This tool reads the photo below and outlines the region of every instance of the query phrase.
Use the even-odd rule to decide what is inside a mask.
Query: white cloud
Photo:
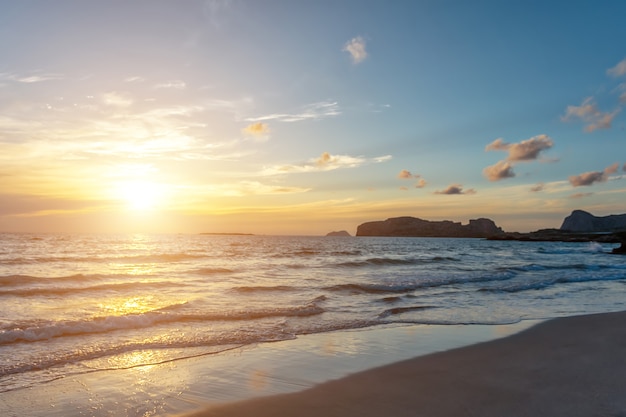
[[[107,106],[124,107],[128,107],[132,105],[133,101],[129,96],[121,93],[114,92],[110,92],[103,95],[103,101]]]
[[[607,74],[612,75],[610,76],[618,77],[626,74],[626,58],[623,59],[623,60],[619,62],[616,66],[611,68],[607,70]]]
[[[167,82],[158,84],[154,86],[154,88],[159,89],[185,89],[187,84],[183,81],[179,80],[173,80]]]
[[[321,101],[323,102],[318,102],[307,105],[301,112],[295,113],[277,113],[256,117],[247,118],[246,121],[252,122],[256,122],[274,120],[282,122],[294,122],[306,120],[313,120],[336,116],[340,114],[338,103],[333,101]]]
[[[358,36],[358,37],[353,38],[344,45],[343,51],[348,52],[351,56],[352,60],[354,64],[358,64],[362,62],[367,58],[368,54],[366,50],[366,42],[362,37]]]
[[[285,165],[281,165],[267,168],[263,171],[262,175],[276,175],[290,173],[305,173],[312,172],[327,171],[339,169],[354,168],[370,163],[379,163],[387,161],[391,159],[390,155],[372,158],[357,157],[346,155],[334,155],[324,151],[319,157],[312,158],[305,162],[299,164]]]

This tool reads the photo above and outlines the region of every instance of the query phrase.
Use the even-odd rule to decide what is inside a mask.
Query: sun
[[[157,184],[149,181],[130,181],[119,184],[119,198],[126,202],[128,208],[132,210],[141,211],[152,210],[157,208],[162,199],[163,192],[161,187]]]

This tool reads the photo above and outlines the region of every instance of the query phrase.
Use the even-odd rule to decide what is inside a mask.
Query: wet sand
[[[544,322],[530,329],[506,338],[420,357],[365,371],[340,379],[324,383],[301,392],[271,396],[213,406],[191,414],[195,417],[206,416],[235,417],[239,416],[274,417],[340,416],[345,417],[389,416],[478,416],[482,417],[549,416],[591,416],[626,417],[626,312],[562,318]]]

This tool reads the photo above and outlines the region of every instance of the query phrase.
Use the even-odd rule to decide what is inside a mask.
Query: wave
[[[475,277],[459,276],[448,276],[442,279],[427,279],[399,284],[364,284],[356,283],[340,284],[322,288],[327,291],[354,294],[389,294],[408,293],[419,289],[428,288],[440,287],[448,285],[467,284],[495,281],[505,281],[510,279],[515,276],[515,273],[508,271],[501,271],[494,274],[479,275]]]
[[[394,258],[374,258],[358,261],[343,262],[335,265],[339,267],[362,267],[373,266],[396,265],[421,265],[433,263],[457,261],[459,260],[457,258],[436,256],[434,257],[425,259],[415,258],[402,259]]]
[[[477,291],[487,292],[515,293],[532,290],[539,290],[559,284],[593,282],[626,280],[626,274],[621,273],[611,275],[593,276],[594,275],[574,276],[566,276],[558,278],[550,278],[543,280],[526,282],[517,284],[499,287],[487,288],[481,288]]]
[[[145,289],[159,289],[171,287],[180,287],[186,285],[179,282],[162,281],[148,282],[143,282],[131,282],[108,284],[97,285],[82,287],[49,287],[43,288],[39,287],[29,288],[7,289],[8,290],[0,289],[0,296],[10,296],[27,297],[40,296],[63,295],[69,295],[88,292],[123,291]]]
[[[292,286],[282,285],[278,285],[276,286],[245,286],[232,288],[232,291],[243,293],[271,292],[281,292],[294,291],[298,289]]]
[[[19,257],[4,259],[0,260],[0,265],[13,265],[36,264],[59,263],[152,263],[160,263],[177,262],[202,258],[207,256],[202,254],[178,253],[171,254],[128,255],[124,256],[53,256],[31,257]]]
[[[408,312],[421,311],[426,309],[430,309],[437,308],[436,306],[427,305],[419,306],[399,307],[388,309],[379,314],[378,318],[383,318],[387,317],[391,315],[396,315]]]
[[[144,313],[119,316],[105,316],[73,321],[64,321],[54,322],[46,321],[34,324],[30,323],[23,325],[15,324],[0,331],[0,345],[24,342],[35,342],[60,337],[83,335],[142,328],[163,324],[190,322],[233,321],[253,320],[276,317],[302,317],[318,315],[326,311],[315,303],[322,300],[317,299],[312,302],[301,306],[252,310],[243,310],[226,312],[196,313],[172,312],[167,309],[177,310],[184,305],[180,304]]]
[[[224,274],[233,273],[234,271],[230,269],[226,268],[200,268],[198,269],[190,270],[189,273],[191,273],[201,275],[205,275]]]
[[[65,276],[51,277],[41,277],[26,275],[16,275],[0,276],[0,285],[13,285],[36,284],[48,284],[52,282],[58,283],[84,282],[101,280],[106,277],[118,277],[122,275],[106,275],[108,276],[97,274],[91,275],[77,274]]]

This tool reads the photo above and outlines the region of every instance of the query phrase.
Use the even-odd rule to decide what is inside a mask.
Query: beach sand
[[[550,416],[589,416],[626,417],[626,312],[562,318],[548,321],[506,338],[424,356],[361,372],[296,393],[284,394],[213,406],[190,415],[195,417],[206,416],[234,417],[238,416],[275,417],[340,416],[344,417],[391,416],[477,416],[481,417]]]

